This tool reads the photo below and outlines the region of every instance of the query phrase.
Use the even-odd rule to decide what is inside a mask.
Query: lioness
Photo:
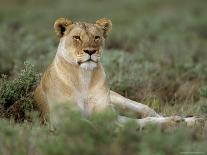
[[[93,113],[102,111],[111,106],[117,106],[134,111],[134,112],[139,113],[142,119],[137,119],[137,122],[143,125],[149,122],[152,123],[160,123],[172,121],[176,122],[181,120],[181,117],[162,117],[146,105],[130,100],[110,90],[106,80],[106,76],[101,61],[101,57],[103,52],[104,42],[112,28],[112,24],[111,20],[105,18],[97,20],[95,23],[79,22],[73,22],[69,19],[61,18],[55,21],[54,28],[57,36],[60,37],[60,41],[56,55],[52,63],[45,72],[38,86],[35,91],[35,99],[40,110],[42,119],[45,120],[48,113],[52,122],[56,114],[51,111],[53,105],[60,104],[71,104],[79,108],[84,116],[89,116]],[[126,121],[127,117],[119,117],[119,121]]]

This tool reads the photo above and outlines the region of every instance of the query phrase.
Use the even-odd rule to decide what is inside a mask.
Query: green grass
[[[207,35],[206,0],[137,0],[102,0],[61,0],[57,1],[41,0],[13,0],[11,1],[0,1],[0,74],[8,75],[0,77],[0,117],[5,118],[12,118],[17,121],[31,121],[32,117],[28,112],[34,109],[33,104],[33,91],[41,73],[44,71],[55,55],[59,41],[53,30],[54,21],[60,17],[68,17],[73,20],[77,20],[93,22],[102,17],[110,18],[113,23],[113,30],[107,41],[103,61],[111,89],[116,91],[129,98],[147,104],[163,115],[186,115],[207,116],[207,97],[206,93],[207,79]],[[37,124],[22,124],[15,124],[7,120],[0,120],[0,140],[0,154],[33,154],[63,154],[97,154],[97,150],[101,154],[146,154],[178,154],[183,151],[206,151],[203,139],[204,135],[195,138],[193,132],[182,129],[185,131],[178,131],[173,135],[164,134],[159,130],[144,133],[135,131],[135,125],[127,125],[121,129],[116,123],[110,123],[107,115],[101,118],[100,123],[107,124],[99,127],[97,133],[90,133],[95,128],[80,119],[77,113],[67,116],[75,119],[73,123],[62,122],[61,132],[55,133],[48,133],[47,127],[41,127]],[[30,61],[33,66],[29,65],[24,66],[24,61]],[[91,124],[96,124],[93,120]]]

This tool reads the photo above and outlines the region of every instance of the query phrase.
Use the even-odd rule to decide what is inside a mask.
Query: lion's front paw
[[[188,127],[203,127],[205,124],[205,119],[198,117],[194,117],[196,116],[192,117],[188,117],[184,118],[185,121]]]

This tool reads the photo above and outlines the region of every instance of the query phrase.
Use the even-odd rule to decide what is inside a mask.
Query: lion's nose
[[[83,50],[83,51],[91,56],[92,54],[96,53],[96,50]]]

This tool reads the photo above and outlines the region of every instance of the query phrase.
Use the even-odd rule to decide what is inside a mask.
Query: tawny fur
[[[112,24],[110,20],[105,18],[96,21],[96,23],[77,22],[73,23],[70,19],[61,18],[56,21],[54,26],[56,34],[60,37],[60,41],[57,53],[52,63],[45,72],[40,83],[35,91],[35,99],[41,112],[41,117],[43,121],[49,117],[52,121],[56,116],[55,112],[53,113],[52,107],[59,104],[70,104],[80,110],[84,116],[88,116],[95,112],[100,112],[111,106],[116,106],[133,111],[139,114],[144,119],[137,120],[138,123],[142,125],[149,123],[175,122],[180,121],[181,117],[162,117],[152,109],[145,105],[126,98],[110,90],[106,80],[104,69],[100,61],[105,40],[112,28]],[[125,117],[119,117],[120,122],[127,121]]]

